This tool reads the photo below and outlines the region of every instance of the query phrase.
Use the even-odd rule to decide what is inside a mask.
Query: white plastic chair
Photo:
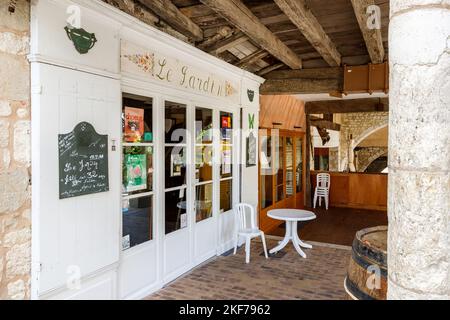
[[[266,260],[268,257],[267,249],[263,230],[262,232],[256,225],[256,212],[253,206],[245,203],[241,203],[236,205],[234,209],[236,226],[235,230],[234,249],[234,254],[236,254],[238,245],[239,237],[244,237],[246,241],[245,244],[246,259],[246,263],[250,263],[250,247],[251,239],[261,236],[265,254]]]
[[[319,206],[321,206],[321,201],[323,197],[325,201],[326,210],[328,210],[329,202],[329,190],[331,182],[330,181],[330,174],[324,173],[319,173],[317,176],[317,182],[314,195],[314,208],[316,208],[316,203],[318,198],[319,200]]]

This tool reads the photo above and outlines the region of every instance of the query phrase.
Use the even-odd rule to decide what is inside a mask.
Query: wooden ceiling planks
[[[342,64],[355,65],[365,64],[371,61],[359,24],[352,5],[351,0],[304,0],[307,6],[313,14],[342,57]],[[303,69],[325,67],[328,65],[317,51],[278,6],[273,0],[240,0],[262,24],[278,38],[303,61]],[[213,38],[225,25],[235,29],[235,26],[199,0],[171,0],[180,12],[203,30],[204,39]],[[225,51],[215,53],[220,57],[231,63],[237,64],[242,59],[258,50],[263,49],[258,42],[252,39],[246,42],[238,42],[234,48],[229,48]],[[381,34],[386,56],[388,55],[389,0],[372,0],[381,8]],[[277,65],[277,69],[286,69],[288,66],[279,67],[280,61],[272,56],[268,56],[245,67],[248,71],[256,72],[272,65]],[[227,41],[223,39],[218,41],[215,47],[220,47],[220,41]],[[254,47],[254,50],[245,50],[246,46]]]

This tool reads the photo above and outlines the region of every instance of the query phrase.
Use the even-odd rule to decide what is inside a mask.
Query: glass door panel
[[[273,205],[273,191],[274,171],[273,167],[272,146],[272,136],[261,136],[260,169],[260,196],[261,201],[260,205],[262,209],[269,207]]]
[[[294,195],[294,173],[293,169],[294,161],[293,155],[294,157],[293,148],[293,138],[291,137],[285,137],[286,145],[286,196],[289,197]]]
[[[187,151],[186,136],[187,122],[186,105],[166,101],[165,104],[165,194],[165,233],[167,234],[188,227],[186,192],[187,194],[186,175],[186,155]]]
[[[279,136],[279,137],[275,136],[275,164],[276,174],[275,181],[276,183],[275,202],[279,202],[285,198],[284,177],[284,141],[285,141],[284,137]]]
[[[220,112],[220,156],[221,160],[220,171],[220,212],[225,212],[231,210],[233,203],[232,199],[233,189],[233,118],[233,114],[226,112]]]
[[[196,108],[195,113],[195,200],[194,209],[196,213],[196,222],[199,222],[208,219],[212,217],[213,191],[213,111],[210,109],[200,108]]]
[[[137,96],[124,93],[123,98],[122,127],[122,238],[122,249],[126,250],[153,239],[153,159],[154,155],[153,148],[153,100],[150,98]]]
[[[295,159],[296,163],[295,165],[296,169],[296,192],[302,192],[303,190],[303,152],[302,148],[303,146],[302,139],[298,137],[297,136],[295,145],[296,151],[296,155]]]

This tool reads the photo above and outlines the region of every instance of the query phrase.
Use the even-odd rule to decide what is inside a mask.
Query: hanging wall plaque
[[[90,33],[82,28],[76,28],[69,25],[64,28],[66,32],[68,37],[73,43],[77,51],[81,54],[86,54],[91,49],[92,49],[97,41],[96,37],[94,33]]]
[[[256,166],[256,159],[257,145],[256,147],[257,140],[252,131],[246,139],[246,167],[251,167]]]
[[[75,197],[90,194],[109,191],[108,166],[108,136],[98,134],[92,125],[86,122],[81,122],[75,127],[73,131],[67,134],[60,134],[58,138],[59,158],[59,198],[62,199]]]
[[[253,102],[255,93],[253,90],[249,90],[248,88],[247,93],[248,97],[250,102]]]

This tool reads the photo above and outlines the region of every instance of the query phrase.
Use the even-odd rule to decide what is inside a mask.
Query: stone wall
[[[356,146],[366,137],[378,129],[388,125],[389,113],[387,112],[372,112],[370,113],[351,113],[341,114],[340,148],[340,170],[342,171],[347,168],[349,136],[352,135]]]
[[[371,163],[380,157],[388,154],[388,148],[386,147],[366,147],[368,148],[363,148],[357,151],[356,154],[356,168],[358,172],[364,172],[368,167]]]
[[[15,13],[10,13],[8,9],[9,1],[0,1],[0,148],[0,299],[28,299],[30,295],[31,249],[30,192],[30,161],[31,153],[30,130],[30,69],[26,57],[29,50],[29,24],[30,15],[29,2],[25,0],[18,0]]]

